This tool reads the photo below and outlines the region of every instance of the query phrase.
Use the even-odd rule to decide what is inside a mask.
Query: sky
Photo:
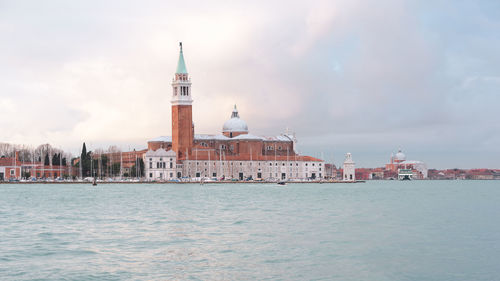
[[[296,134],[300,153],[317,157],[339,165],[350,151],[358,167],[380,167],[389,161],[390,155],[401,148],[409,160],[422,160],[430,168],[500,168],[500,1],[418,1],[396,0],[264,1],[12,1],[0,0],[0,141],[37,146],[45,142],[78,155],[84,140],[89,150],[116,145],[125,150],[146,148],[148,139],[171,134],[171,83],[178,59],[178,42],[182,41],[187,68],[192,80],[193,118],[196,133],[220,133],[224,122],[230,118],[233,105],[237,104],[241,118],[246,121],[253,135],[278,135],[288,128]]]

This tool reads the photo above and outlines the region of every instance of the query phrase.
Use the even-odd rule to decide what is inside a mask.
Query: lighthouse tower
[[[343,180],[346,181],[355,181],[355,164],[352,158],[351,153],[347,153],[343,165]]]
[[[186,158],[186,156],[190,154],[193,145],[194,129],[192,118],[192,103],[193,101],[191,97],[191,82],[187,72],[183,55],[182,42],[180,42],[180,53],[176,72],[172,84],[173,91],[171,103],[172,103],[172,149],[176,152],[178,161]]]

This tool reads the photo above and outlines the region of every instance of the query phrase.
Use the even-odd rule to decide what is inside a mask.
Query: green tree
[[[86,145],[84,141],[82,148],[82,152],[80,158],[81,165],[82,169],[82,173],[84,177],[91,176],[91,170],[90,172],[91,164],[90,160],[91,158],[91,152],[87,152]]]
[[[56,153],[55,153],[52,158],[52,164],[57,166],[60,165],[60,154]]]
[[[112,176],[119,176],[120,172],[120,163],[113,163],[111,167],[112,172]]]
[[[144,162],[142,158],[139,158],[136,162],[137,164],[132,166],[131,169],[131,176],[134,177],[143,177],[144,175]],[[138,166],[138,170],[137,168]]]

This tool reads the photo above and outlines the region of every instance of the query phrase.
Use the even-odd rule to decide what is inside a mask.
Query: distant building
[[[172,97],[171,101],[172,119],[172,136],[163,136],[148,141],[148,152],[150,156],[157,150],[162,149],[174,156],[177,162],[175,174],[177,178],[187,178],[202,177],[245,180],[244,179],[286,180],[293,179],[321,179],[325,177],[325,164],[323,160],[308,156],[302,156],[297,153],[295,135],[287,132],[277,136],[258,136],[250,134],[247,124],[240,116],[235,104],[230,117],[223,125],[221,133],[207,135],[195,134],[195,127],[192,118],[192,102],[191,81],[186,68],[181,43],[177,69],[172,84]],[[148,155],[143,155],[146,168],[146,176],[150,179],[155,179],[160,171],[153,165],[151,169],[149,163],[154,162]],[[166,176],[162,174],[162,180]]]
[[[18,180],[24,178],[50,178],[54,179],[63,177],[69,175],[69,167],[60,165],[45,165],[39,161],[21,161],[19,157],[19,152],[16,151],[14,157],[4,157],[0,158],[0,181],[9,180]]]
[[[162,148],[160,148],[155,151],[151,150],[147,151],[145,155],[145,163],[147,172],[146,177],[153,180],[171,180],[177,178],[176,170],[177,166],[175,151],[171,150],[167,151]]]
[[[17,179],[21,177],[21,164],[19,160],[18,162],[18,152],[16,152],[14,157],[4,157],[0,158],[0,180],[6,180]]]
[[[343,180],[346,181],[354,181],[356,180],[355,171],[355,164],[352,158],[351,153],[347,153],[343,165]]]
[[[391,155],[390,161],[391,162],[385,165],[385,170],[388,171],[387,174],[390,177],[394,177],[396,174],[398,178],[401,176],[406,177],[410,177],[413,179],[426,179],[428,176],[428,171],[427,167],[425,163],[421,161],[411,160],[406,160],[406,156],[400,149],[395,155]]]
[[[325,163],[325,179],[333,179],[333,180],[337,178],[337,169],[335,165],[333,164]]]

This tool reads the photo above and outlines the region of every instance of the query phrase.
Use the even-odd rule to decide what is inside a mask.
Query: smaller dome
[[[236,105],[235,105],[230,119],[224,123],[223,128],[223,133],[228,132],[228,133],[237,132],[241,132],[248,133],[248,127],[245,121],[239,118],[239,115],[237,110]]]
[[[406,159],[406,155],[403,153],[402,152],[400,149],[397,154],[396,152],[396,154],[394,158],[395,161],[405,161]]]

